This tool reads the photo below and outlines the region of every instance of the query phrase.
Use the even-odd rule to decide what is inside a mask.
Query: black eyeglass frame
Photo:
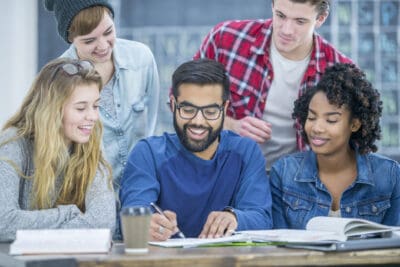
[[[221,116],[221,115],[224,111],[225,106],[225,102],[223,102],[221,106],[216,104],[209,105],[205,106],[198,106],[188,103],[178,103],[175,99],[174,104],[175,110],[178,110],[178,113],[181,118],[187,120],[191,120],[196,117],[200,109],[203,117],[207,120],[218,120]],[[183,107],[191,107],[196,109],[192,117],[186,117],[182,115],[181,108],[185,108]],[[204,111],[204,110],[208,108],[217,108],[219,112],[218,111],[218,116],[215,118],[209,118]]]

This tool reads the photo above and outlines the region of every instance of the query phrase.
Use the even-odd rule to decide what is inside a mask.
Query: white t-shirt
[[[280,156],[297,151],[296,136],[296,132],[294,126],[294,121],[291,116],[294,106],[294,102],[298,97],[299,88],[310,59],[310,54],[302,60],[298,61],[289,60],[281,55],[276,48],[273,41],[271,43],[271,61],[273,68],[274,77],[270,88],[268,94],[266,105],[262,119],[272,124],[272,135],[270,140],[260,145],[267,162],[267,170],[269,171],[273,162],[277,160]]]
[[[334,211],[331,209],[330,208],[328,215],[330,217],[341,217],[341,210],[339,209],[335,211]]]

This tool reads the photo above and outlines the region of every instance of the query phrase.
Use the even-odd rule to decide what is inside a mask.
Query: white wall
[[[0,21],[0,117],[0,125],[3,125],[6,120],[16,111],[30,86],[36,74],[37,58],[37,1],[28,0],[0,0],[0,8],[1,12]]]

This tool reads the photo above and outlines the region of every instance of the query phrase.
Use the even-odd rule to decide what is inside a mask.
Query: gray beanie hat
[[[68,30],[71,24],[74,17],[82,10],[89,7],[96,6],[104,6],[108,8],[114,16],[114,11],[111,5],[105,0],[45,0],[44,5],[45,3],[45,8],[49,11],[54,11],[55,15],[58,25],[58,33],[67,43],[71,43],[68,39]]]

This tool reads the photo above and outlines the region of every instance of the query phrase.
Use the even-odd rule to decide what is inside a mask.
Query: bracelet
[[[234,208],[230,206],[226,206],[223,210],[223,211],[228,212],[234,215],[236,220],[237,220],[237,218]]]

